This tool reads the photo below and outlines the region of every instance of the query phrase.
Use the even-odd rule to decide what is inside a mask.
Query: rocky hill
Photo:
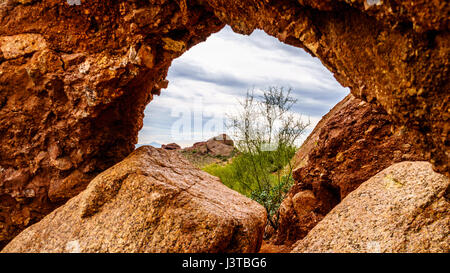
[[[391,119],[383,109],[360,100],[350,94],[340,102],[326,115],[321,120],[297,152],[294,160],[297,166],[293,174],[296,182],[283,202],[280,210],[281,214],[280,227],[274,239],[277,244],[291,244],[304,237],[335,206],[351,192],[361,184],[380,171],[397,162],[408,160],[424,160],[429,159],[429,152],[421,150],[408,128],[395,128]]]
[[[450,252],[449,226],[450,222],[450,178],[432,171],[431,163],[418,161],[412,162],[406,161],[400,163],[396,163],[373,176],[354,191],[349,194],[310,231],[306,237],[295,244],[293,252],[355,252],[359,253],[366,252],[401,252],[405,253],[424,252],[437,252],[446,253]]]
[[[187,147],[182,149],[178,144],[174,143],[167,144],[162,146],[163,149],[172,150],[177,150],[187,159],[195,166],[201,169],[207,165],[215,163],[221,164],[225,164],[238,152],[234,147],[234,142],[228,135],[224,134],[220,134],[219,136],[213,137],[206,141],[198,142],[194,143],[191,147]]]

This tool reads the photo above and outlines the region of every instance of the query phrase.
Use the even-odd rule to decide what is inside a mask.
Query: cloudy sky
[[[190,146],[195,142],[205,140],[227,130],[222,126],[227,114],[235,112],[238,103],[249,89],[262,89],[272,86],[281,86],[293,89],[293,96],[299,100],[292,110],[312,122],[304,137],[311,131],[323,115],[348,94],[349,90],[340,85],[318,59],[312,57],[302,49],[289,46],[266,34],[262,31],[256,30],[249,37],[234,33],[228,26],[219,32],[210,36],[206,41],[195,46],[172,62],[168,76],[169,84],[167,89],[163,89],[160,96],[155,96],[154,100],[148,105],[145,111],[144,126],[139,135],[139,145],[155,145],[175,142],[183,146]]]

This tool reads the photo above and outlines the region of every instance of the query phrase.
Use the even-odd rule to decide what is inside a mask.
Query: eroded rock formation
[[[212,164],[223,164],[227,162],[232,159],[237,152],[237,150],[235,149],[233,140],[226,134],[222,134],[211,138],[206,141],[196,142],[192,146],[183,148],[180,151],[185,158],[198,168],[202,169],[206,166]]]
[[[275,242],[279,244],[291,244],[302,238],[335,206],[351,192],[361,184],[380,171],[397,162],[408,160],[424,160],[429,159],[429,153],[420,149],[420,141],[415,139],[413,133],[406,128],[395,127],[390,118],[383,109],[360,100],[349,94],[323,117],[296,154],[295,162],[298,166],[293,172],[295,183],[280,206],[280,226],[277,232]]]
[[[448,28],[449,8],[447,1],[385,0],[372,4],[363,0],[320,1],[308,0],[291,1],[229,0],[161,0],[141,1],[81,0],[81,5],[72,5],[60,0],[35,1],[1,0],[0,6],[0,241],[4,244],[25,227],[35,222],[84,188],[93,177],[124,158],[133,150],[142,121],[144,106],[168,84],[165,79],[171,61],[228,23],[237,33],[248,34],[259,28],[289,44],[303,48],[320,59],[342,85],[349,86],[354,95],[383,107],[396,124],[407,127],[415,139],[420,139],[423,149],[431,152],[431,161],[439,172],[448,174],[449,87],[448,70],[450,43]]]
[[[305,238],[296,244],[293,252],[409,252],[437,252],[448,253],[450,249],[450,178],[432,171],[430,162],[403,162],[395,164],[371,178],[351,193],[337,206],[316,226],[309,233]]]
[[[26,5],[16,1],[1,1],[0,54],[0,197],[1,202],[0,221],[0,241],[6,242],[25,227],[37,221],[58,206],[84,189],[89,181],[102,171],[121,160],[133,151],[142,122],[144,109],[147,103],[167,85],[165,77],[172,60],[192,46],[223,27],[210,8],[194,4],[189,9],[175,1],[81,1],[82,5],[69,6],[65,1],[33,1]]]
[[[175,143],[171,143],[164,145],[164,143],[161,147],[162,149],[171,150],[180,150],[181,148],[182,147]]]
[[[180,252],[257,252],[261,244],[266,218],[265,209],[257,203],[224,186],[219,179],[195,168],[177,152],[145,146],[139,148],[124,160],[97,176],[84,191],[34,225],[25,230],[3,249],[3,252]]]
[[[230,137],[225,134],[221,134],[221,135],[211,138],[206,141],[198,142],[194,143],[191,147],[187,147],[182,150],[185,152],[196,153],[204,156],[205,155],[227,157],[231,157],[234,150],[234,142]]]

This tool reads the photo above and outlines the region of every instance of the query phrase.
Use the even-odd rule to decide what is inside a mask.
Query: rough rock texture
[[[351,193],[322,220],[317,226],[313,228],[305,238],[296,244],[293,252],[441,252],[446,253],[450,252],[450,178],[434,172],[429,162],[404,162],[395,164],[379,173],[364,183],[356,190]]]
[[[176,152],[145,146],[138,149],[124,160],[97,176],[82,193],[71,199],[67,203],[21,233],[4,248],[2,252],[181,252],[257,252],[261,245],[266,216],[264,208],[257,203],[224,186],[218,179],[193,167]]]
[[[69,5],[67,1],[54,0],[38,1],[0,0],[0,244],[4,244],[25,227],[39,220],[46,214],[85,188],[89,180],[128,155],[133,150],[142,121],[144,106],[168,84],[165,78],[172,60],[228,23],[237,33],[248,34],[258,27],[286,43],[303,48],[320,59],[342,85],[350,87],[354,95],[382,106],[397,125],[406,125],[412,132],[413,137],[422,141],[423,149],[431,152],[431,161],[439,171],[448,175],[449,132],[449,107],[450,85],[448,80],[449,52],[449,1],[433,0],[387,0],[378,2],[362,0],[319,0],[278,1],[242,0],[157,0],[143,1],[81,0],[81,5]]]
[[[164,144],[160,147],[167,150],[177,150],[181,149],[181,146],[177,145],[179,144],[174,143],[170,143],[165,145]]]
[[[213,137],[206,141],[198,142],[194,143],[192,146],[188,147],[182,149],[181,152],[186,159],[199,168],[202,168],[208,165],[213,164],[222,164],[227,162],[235,155],[237,151],[234,147],[234,142],[230,137],[225,134],[220,134],[219,136]]]
[[[296,154],[295,159],[296,168],[293,172],[295,183],[280,206],[280,225],[275,237],[275,243],[289,245],[304,237],[323,217],[347,195],[372,176],[396,162],[408,160],[424,160],[429,159],[429,154],[420,149],[420,145],[412,133],[405,128],[396,128],[389,117],[382,108],[366,103],[350,94],[331,110],[321,120]]]

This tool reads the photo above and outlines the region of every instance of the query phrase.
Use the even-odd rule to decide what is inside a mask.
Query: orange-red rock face
[[[444,175],[433,172],[430,162],[409,161],[394,164],[367,180],[345,198],[316,226],[310,231],[306,237],[295,244],[292,252],[317,253],[448,253],[450,249],[450,239],[448,235],[450,231],[450,203],[448,197],[450,186],[450,179]]]
[[[99,1],[81,1],[81,5],[70,5],[65,1],[26,1],[6,0],[0,3],[0,241],[5,243],[25,227],[37,221],[66,200],[82,190],[95,175],[122,159],[132,151],[142,124],[143,111],[146,104],[167,85],[165,77],[172,60],[228,23],[237,32],[249,34],[257,27],[289,44],[302,47],[319,58],[333,72],[340,83],[351,88],[353,94],[383,107],[396,124],[407,125],[413,137],[421,141],[422,147],[431,153],[431,160],[439,171],[448,175],[449,84],[448,80],[449,40],[448,24],[449,4],[445,1],[402,0],[380,1],[378,5],[370,5],[364,1],[314,1],[204,0]]]

